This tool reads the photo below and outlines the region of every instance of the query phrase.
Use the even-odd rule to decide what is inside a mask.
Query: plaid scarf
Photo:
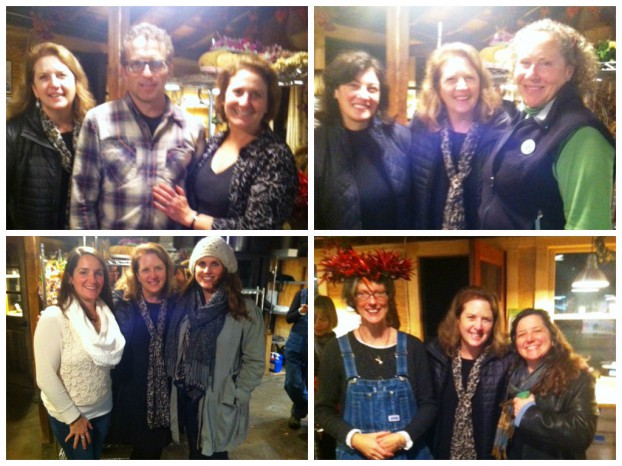
[[[464,181],[472,171],[472,161],[481,136],[480,125],[475,121],[468,132],[459,152],[457,168],[454,164],[452,157],[451,144],[449,138],[449,125],[446,120],[441,130],[441,148],[444,164],[449,181],[449,186],[443,214],[443,222],[442,229],[447,230],[457,230],[466,228],[464,198]]]
[[[514,414],[513,411],[513,399],[521,392],[528,391],[537,384],[546,371],[548,365],[544,364],[539,365],[532,373],[528,372],[526,364],[523,363],[513,372],[510,378],[507,390],[506,402],[503,403],[501,415],[498,424],[493,447],[492,455],[497,459],[507,459],[507,449],[515,430],[513,423]]]

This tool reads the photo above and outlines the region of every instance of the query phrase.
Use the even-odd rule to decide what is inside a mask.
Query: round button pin
[[[521,146],[521,150],[522,154],[527,155],[529,155],[533,153],[535,149],[536,145],[534,140],[532,139],[528,139],[523,142]]]

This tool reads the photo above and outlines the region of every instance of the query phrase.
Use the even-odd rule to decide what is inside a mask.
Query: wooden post
[[[409,7],[396,6],[387,8],[386,34],[387,78],[390,91],[389,100],[389,115],[395,117],[397,122],[407,124],[407,99],[409,71]]]
[[[326,38],[324,30],[322,26],[315,24],[314,29],[314,70],[324,70],[326,66]]]
[[[27,297],[26,308],[28,312],[29,332],[30,343],[27,345],[29,349],[33,374],[36,374],[36,369],[34,358],[34,334],[40,313],[42,310],[38,292],[39,280],[42,271],[39,257],[39,238],[34,236],[22,237],[23,257],[23,268],[25,275],[25,280],[24,284]],[[47,411],[42,402],[39,402],[38,411],[41,439],[41,443],[49,445],[55,441],[49,424]],[[35,380],[34,389],[36,394],[39,395],[39,390],[36,384],[36,375]]]
[[[122,48],[122,42],[123,38],[129,29],[129,7],[125,7],[111,6],[109,9],[108,56],[107,85],[107,101],[115,100],[123,96],[124,90],[120,72],[121,68],[120,61],[120,55]]]

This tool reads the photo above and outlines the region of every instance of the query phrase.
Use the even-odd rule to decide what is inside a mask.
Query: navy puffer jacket
[[[314,143],[315,177],[315,229],[362,229],[359,193],[351,168],[357,162],[350,149],[346,130],[340,126],[322,126],[315,129]],[[383,164],[397,200],[398,229],[409,229],[413,227],[414,215],[413,208],[411,174],[409,158],[411,136],[408,129],[396,123],[385,123],[376,117],[372,123],[371,132],[373,137],[384,150],[383,157]]]
[[[486,452],[486,459],[492,459],[492,451],[496,429],[501,412],[501,405],[505,399],[510,367],[513,356],[509,354],[501,358],[491,353],[484,361],[480,373],[480,380],[474,398],[482,398],[482,406],[473,405],[473,417],[478,417],[477,421],[483,426],[484,437],[475,439],[477,451]],[[436,339],[426,345],[433,377],[438,406],[438,418],[445,416],[454,416],[453,412],[449,413],[445,411],[441,403],[442,391],[445,384],[453,383],[451,376],[451,359],[442,352],[438,340]],[[432,431],[431,449],[434,456],[438,456],[439,435],[438,430],[438,422]]]

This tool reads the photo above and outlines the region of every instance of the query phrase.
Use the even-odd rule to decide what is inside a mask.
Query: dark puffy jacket
[[[526,410],[516,431],[508,450],[508,459],[586,459],[586,450],[592,442],[596,429],[598,414],[598,409],[595,399],[595,381],[593,376],[586,372],[581,372],[580,376],[571,382],[565,391],[560,395],[536,396],[536,405],[531,407]]]
[[[356,162],[349,146],[346,130],[341,126],[322,126],[315,129],[314,141],[315,179],[315,229],[362,229],[359,193],[351,169]],[[383,123],[378,117],[372,123],[371,134],[383,150],[383,163],[397,201],[398,229],[412,229],[414,216],[412,199],[411,176],[408,157],[411,138],[408,129],[398,124]]]
[[[411,163],[413,172],[414,210],[417,214],[415,229],[442,229],[443,210],[449,187],[449,182],[443,160],[440,131],[430,131],[416,115],[409,124],[412,135]],[[497,113],[491,122],[482,126],[480,142],[473,159],[471,172],[464,182],[465,210],[465,217],[466,229],[478,229],[477,213],[481,199],[482,179],[482,169],[487,156],[501,136],[510,121],[510,116],[505,109]]]
[[[60,155],[44,135],[40,118],[37,109],[8,121],[6,128],[6,148],[7,212],[7,229],[26,229],[30,230],[47,229],[64,229],[65,225],[67,200],[62,189],[63,172]],[[64,177],[69,180],[68,173]]]
[[[483,401],[483,406],[473,406],[473,416],[478,418],[483,427],[485,434],[482,438],[476,439],[476,450],[488,453],[485,459],[492,459],[492,451],[496,429],[501,412],[501,405],[505,399],[509,374],[509,370],[513,356],[509,354],[501,358],[491,353],[483,363],[480,373],[480,381],[477,387],[475,398],[480,394]],[[455,416],[453,412],[445,412],[441,403],[442,389],[447,383],[453,383],[451,376],[451,359],[442,352],[438,340],[435,339],[426,345],[433,377],[438,406],[438,417],[447,416]],[[434,456],[438,457],[439,434],[438,423],[432,429],[431,449]]]
[[[111,372],[113,388],[113,407],[111,421],[107,438],[108,442],[131,445],[133,436],[142,434],[136,430],[145,427],[146,423],[139,417],[144,414],[142,409],[146,409],[146,394],[147,380],[138,380],[135,370],[136,367],[148,368],[148,360],[138,361],[133,351],[132,341],[136,325],[144,323],[138,304],[134,301],[127,301],[123,299],[123,291],[116,290],[113,294],[114,308],[113,313],[126,342],[122,358],[120,362]],[[167,321],[164,336],[171,318],[178,296],[174,295],[168,298],[167,311]],[[152,436],[151,441],[153,445],[163,442],[162,446],[166,445],[169,441],[167,436]],[[141,392],[139,397],[137,391]]]
[[[607,129],[590,110],[585,107],[573,86],[568,84],[561,88],[545,119],[541,122],[534,118],[526,118],[519,113],[515,118],[512,126],[499,142],[485,162],[483,169],[484,180],[479,215],[480,228],[485,229],[564,229],[566,222],[563,203],[558,183],[554,175],[553,168],[567,140],[581,127],[594,127],[615,147],[615,142]],[[523,143],[530,140],[535,142],[533,152],[526,156],[523,152]]]

